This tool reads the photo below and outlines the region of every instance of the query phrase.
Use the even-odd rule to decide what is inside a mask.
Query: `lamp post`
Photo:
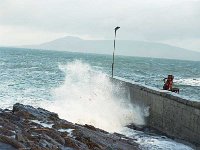
[[[114,60],[115,48],[115,44],[116,46],[115,42],[116,38],[116,34],[117,30],[121,27],[118,26],[114,28],[116,29],[113,30],[115,30],[114,43],[113,57],[112,68],[112,78],[113,78],[114,64]]]

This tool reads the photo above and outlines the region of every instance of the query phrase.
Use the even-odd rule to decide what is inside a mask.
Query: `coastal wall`
[[[173,95],[168,92],[154,89],[140,85],[139,85],[116,79],[111,79],[112,81],[116,83],[121,84],[121,86],[126,87],[129,95],[130,93],[131,102],[139,105],[142,107],[149,107],[149,116],[147,119],[147,125],[148,125],[172,137],[185,140],[196,144],[200,145],[200,102],[190,101],[179,97],[175,94]]]

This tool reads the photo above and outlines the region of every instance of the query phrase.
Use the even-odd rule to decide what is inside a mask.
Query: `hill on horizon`
[[[200,52],[191,51],[186,49],[173,46],[165,44],[149,42],[140,41],[122,40],[116,40],[116,50],[115,54],[118,55],[130,56],[147,57],[159,58],[176,59],[187,60],[200,61]],[[113,40],[85,40],[75,37],[68,36],[66,37],[60,38],[55,40],[37,45],[29,45],[19,46],[22,48],[42,49],[47,50],[69,51],[72,52],[94,53],[101,54],[109,54],[111,55],[113,51]]]

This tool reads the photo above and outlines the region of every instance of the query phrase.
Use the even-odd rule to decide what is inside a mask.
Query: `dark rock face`
[[[0,110],[0,149],[10,149],[8,150],[17,149],[45,150],[66,150],[79,149],[84,150],[91,149],[95,150],[106,149],[122,149],[129,150],[139,149],[138,145],[131,139],[119,134],[111,134],[107,132],[90,125],[84,125],[74,124],[62,119],[60,119],[56,113],[50,112],[41,108],[34,108],[34,107],[17,103],[13,106],[13,110]]]

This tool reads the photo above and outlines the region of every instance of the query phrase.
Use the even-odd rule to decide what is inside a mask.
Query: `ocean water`
[[[129,123],[144,124],[144,117],[147,115],[145,110],[131,104],[129,99],[125,94],[125,89],[111,83],[108,77],[111,73],[112,56],[104,55],[76,53],[51,51],[9,48],[0,48],[0,108],[11,108],[13,104],[18,102],[44,108],[58,113],[60,117],[70,121],[83,124],[88,123],[111,132],[121,132],[124,127]],[[193,100],[200,101],[200,61],[185,61],[165,59],[145,58],[134,57],[116,56],[114,74],[115,76],[157,88],[162,90],[163,82],[163,78],[172,73],[175,77],[174,86],[180,88],[180,96]],[[139,143],[143,143],[144,149],[152,146],[156,149],[164,148],[165,149],[192,149],[191,147],[178,143],[167,138],[146,136],[137,133]],[[132,136],[130,133],[136,134],[136,132],[128,130],[129,135]]]

